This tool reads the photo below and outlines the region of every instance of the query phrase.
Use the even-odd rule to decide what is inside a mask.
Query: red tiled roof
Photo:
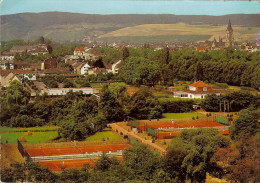
[[[206,47],[201,47],[199,46],[195,49],[198,51],[205,51],[206,49]]]
[[[84,51],[84,46],[82,46],[78,49],[81,51]]]
[[[15,60],[14,65],[19,66],[29,66],[29,63],[28,63],[24,61],[16,61]]]
[[[98,56],[103,56],[104,54],[95,49],[91,49],[87,51],[87,53],[92,54]]]
[[[47,69],[43,72],[45,73],[48,74],[68,74],[72,72],[68,69],[70,68],[62,67],[64,68],[53,68]]]
[[[189,86],[200,87],[210,87],[210,86],[202,81],[198,81],[194,83]]]
[[[79,51],[80,50],[77,46],[75,49],[75,51]]]
[[[38,71],[26,70],[21,70],[15,69],[13,70],[1,70],[0,73],[1,76],[6,76],[10,73],[13,72],[11,73],[18,74],[31,74],[44,73],[42,71]]]

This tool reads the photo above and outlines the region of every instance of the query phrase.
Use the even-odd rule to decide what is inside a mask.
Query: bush
[[[190,112],[194,110],[193,107],[194,101],[192,100],[188,100],[178,99],[178,100],[170,98],[162,98],[164,99],[159,99],[159,101],[163,111],[163,113],[179,113]]]

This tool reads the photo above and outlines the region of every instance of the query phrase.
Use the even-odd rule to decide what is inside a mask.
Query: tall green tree
[[[108,121],[109,122],[116,121],[120,121],[124,119],[125,117],[125,113],[122,106],[120,105],[115,96],[109,89],[108,86],[104,86],[102,90],[102,93],[100,99],[99,105],[99,109],[100,109],[104,116]]]
[[[123,54],[122,52],[123,56],[123,60],[125,60],[130,56],[129,49],[126,47],[123,48]]]
[[[127,148],[123,151],[123,155],[124,161],[126,167],[130,168],[131,171],[133,171],[133,174],[136,179],[144,181],[152,181],[154,176],[157,174],[157,170],[161,167],[162,163],[160,155],[156,154],[153,153],[151,149],[150,149],[146,146],[142,144],[136,143],[131,148]]]
[[[180,168],[186,175],[186,179],[192,182],[205,182],[206,178],[206,174],[209,173],[216,176],[217,175],[222,176],[222,171],[216,163],[211,163],[210,160],[218,148],[225,147],[229,144],[228,139],[224,137],[215,129],[204,129],[200,129],[188,130],[184,130],[179,134],[177,138],[172,141],[170,148],[175,149],[179,149],[186,150],[186,156],[185,152],[181,154],[186,157],[180,157],[179,159],[178,155],[173,155],[176,159],[177,157],[179,161],[183,159],[182,163],[179,162],[178,165],[182,164]]]
[[[233,123],[230,130],[230,137],[234,140],[238,140],[242,138],[248,138],[255,135],[259,130],[260,128],[258,120],[260,119],[260,110],[256,110],[254,111],[247,109],[243,109],[239,114],[239,116]]]

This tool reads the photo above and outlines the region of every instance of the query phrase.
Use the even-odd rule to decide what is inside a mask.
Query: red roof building
[[[216,91],[212,90],[212,88],[207,84],[202,81],[197,81],[190,85],[189,84],[189,88],[182,91],[173,91],[173,95],[174,97],[183,98],[206,98],[204,97],[208,94],[213,94],[220,95],[220,91]]]

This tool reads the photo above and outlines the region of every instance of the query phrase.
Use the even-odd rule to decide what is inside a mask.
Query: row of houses
[[[51,52],[52,50],[51,46],[45,44],[44,38],[42,37],[40,37],[38,45],[15,45],[11,47],[10,51],[6,51],[1,54],[1,59],[9,61],[14,60],[15,55],[18,53],[18,54],[27,53],[33,55],[40,55],[40,54],[44,55]]]

